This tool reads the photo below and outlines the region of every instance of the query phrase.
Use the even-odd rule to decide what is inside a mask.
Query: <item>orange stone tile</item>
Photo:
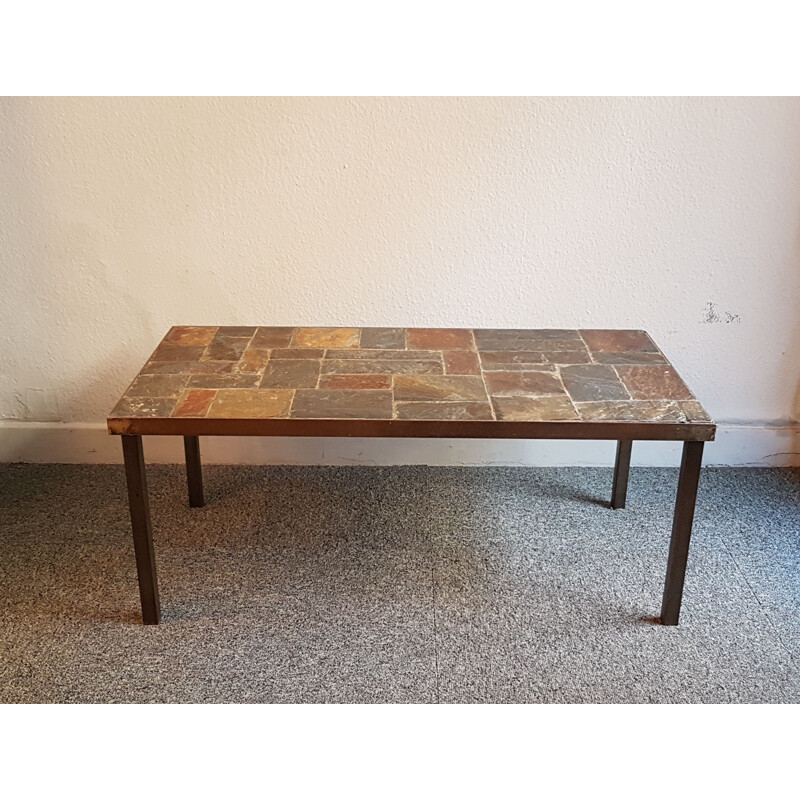
[[[477,353],[466,350],[444,350],[443,355],[446,374],[457,375],[480,375],[480,365],[478,359]]]
[[[340,348],[359,347],[360,329],[356,328],[297,328],[294,334],[291,345],[293,347]]]
[[[265,349],[255,348],[246,348],[239,361],[234,365],[233,370],[239,373],[259,373],[263,371],[267,364],[270,358],[270,351]]]
[[[217,331],[217,327],[197,326],[176,326],[171,329],[163,341],[174,344],[185,345],[206,346],[212,341]]]
[[[391,376],[387,375],[369,374],[347,374],[343,375],[331,374],[320,377],[319,389],[386,389],[391,388]]]
[[[290,390],[252,389],[220,389],[212,403],[206,416],[210,418],[274,418],[285,417],[289,411],[294,393]]]
[[[673,367],[666,365],[656,366],[617,366],[616,370],[633,399],[640,400],[658,400],[662,399],[677,400],[692,400],[693,396]]]
[[[184,392],[179,399],[175,410],[172,415],[173,417],[195,416],[202,417],[208,409],[216,394],[216,390],[204,389],[192,389]]]
[[[617,330],[587,329],[580,331],[590,350],[608,353],[637,351],[658,353],[658,349],[645,331],[639,330]]]
[[[465,350],[475,350],[475,343],[471,329],[407,329],[407,349],[436,350],[448,350],[452,349]]]

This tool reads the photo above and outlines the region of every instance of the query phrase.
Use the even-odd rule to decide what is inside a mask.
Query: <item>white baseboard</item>
[[[614,442],[553,440],[521,441],[517,440],[389,439],[254,437],[202,437],[201,447],[204,463],[219,464],[397,465],[416,464],[451,466],[529,465],[534,466],[608,466],[614,463]],[[0,421],[0,462],[69,463],[121,463],[120,437],[108,435],[103,423],[33,423]],[[707,443],[704,463],[710,465],[743,466],[800,466],[800,426],[719,425],[716,442]],[[633,463],[640,466],[676,466],[680,459],[680,442],[636,442],[633,449]],[[184,460],[181,437],[153,437],[144,437],[146,459],[155,463],[179,463]]]

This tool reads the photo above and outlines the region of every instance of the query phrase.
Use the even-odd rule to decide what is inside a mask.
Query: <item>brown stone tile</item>
[[[661,399],[692,400],[693,396],[673,367],[667,365],[663,366],[617,366],[617,372],[630,393],[633,399],[644,400],[650,399],[657,400]]]
[[[708,423],[712,422],[711,417],[697,400],[691,400],[678,403],[686,416],[688,422],[695,423]]]
[[[216,394],[216,390],[204,389],[194,389],[184,391],[178,401],[172,416],[177,417],[183,417],[187,416],[198,417],[202,417],[208,409]]]
[[[206,349],[202,356],[203,361],[204,360],[238,361],[246,348],[250,342],[250,338],[240,337],[231,337],[218,333]]]
[[[556,374],[550,372],[536,371],[510,371],[506,372],[485,372],[484,376],[489,393],[493,396],[508,395],[536,395],[565,394],[564,387]]]
[[[490,404],[486,402],[397,402],[395,406],[397,419],[412,420],[490,420],[494,418]]]
[[[468,376],[410,375],[396,375],[394,379],[394,394],[395,400],[440,401],[488,401],[483,381],[480,377]]]
[[[407,348],[413,350],[447,350],[452,349],[475,350],[475,343],[472,331],[467,329],[429,329],[409,328],[406,333]]]
[[[492,397],[492,402],[498,419],[508,421],[548,421],[577,420],[578,416],[573,406],[569,401],[565,394],[535,397],[527,396],[508,396]]]
[[[580,332],[576,329],[475,329],[475,337],[477,341],[488,339],[507,339],[512,340],[521,337],[532,339],[547,340],[555,341],[558,340],[580,340]]]
[[[392,379],[391,375],[368,374],[351,374],[343,375],[332,374],[320,376],[319,389],[390,389],[392,385]]]
[[[563,348],[570,350],[580,349],[583,344],[577,330],[560,330],[546,329],[526,330],[504,329],[475,330],[475,337],[479,351],[505,351],[509,350],[532,351],[557,351]]]
[[[172,344],[185,345],[206,346],[212,341],[217,331],[217,327],[199,326],[174,326],[165,337],[164,341]]]
[[[325,354],[325,350],[321,349],[307,348],[281,348],[271,350],[271,357],[278,360],[293,359],[321,359]]]
[[[252,345],[259,348],[285,348],[289,347],[292,337],[295,331],[295,327],[259,327],[256,332],[253,338]]]
[[[188,380],[187,388],[226,389],[238,389],[257,388],[261,380],[261,373],[232,373],[230,374],[214,374],[204,375],[200,374],[190,376]]]
[[[561,366],[560,371],[561,377],[572,400],[577,402],[627,400],[630,396],[620,380],[613,367],[605,365],[592,365]]]
[[[269,361],[271,350],[249,347],[243,353],[241,359],[233,366],[233,371],[239,373],[262,373]]]
[[[177,398],[122,397],[110,414],[110,418],[121,417],[169,417],[176,405]]]
[[[686,422],[685,414],[676,401],[629,400],[627,401],[588,402],[574,403],[582,420],[591,421],[607,420],[614,421]]]
[[[210,407],[206,416],[210,418],[278,418],[287,416],[291,405],[293,392],[289,390],[259,389],[223,389],[218,392]]]
[[[633,351],[658,352],[658,348],[644,331],[638,330],[615,330],[594,329],[579,331],[592,352],[629,352]]]
[[[443,366],[441,361],[423,360],[377,360],[355,359],[344,360],[340,359],[330,360],[326,358],[322,361],[321,374],[387,374],[391,373],[398,374],[443,374]]]
[[[487,338],[479,342],[478,349],[482,351],[504,351],[553,352],[580,352],[586,348],[579,340],[552,341],[532,338],[521,334],[517,337]]]
[[[338,348],[359,347],[360,329],[356,328],[322,328],[297,328],[292,339],[291,347]]]
[[[592,352],[592,358],[596,363],[613,365],[634,364],[667,364],[668,360],[659,352],[631,351],[618,353],[610,352]]]
[[[218,334],[221,336],[233,338],[250,338],[256,333],[256,326],[224,326],[218,328]]]
[[[260,385],[262,389],[271,388],[282,388],[286,389],[301,388],[315,388],[319,379],[320,361],[311,359],[300,359],[288,360],[271,360],[266,369]]]
[[[406,346],[406,333],[404,328],[361,328],[360,347],[363,349],[398,349],[403,350]]]
[[[477,353],[465,350],[445,350],[443,354],[446,374],[459,375],[480,375],[481,371]]]
[[[142,375],[136,378],[125,394],[129,397],[170,397],[177,398],[186,386],[187,376],[182,374],[168,375]]]
[[[298,389],[292,404],[291,418],[340,419],[348,418],[363,419],[391,419],[393,411],[392,406],[392,392],[384,390],[334,390]]]
[[[366,349],[329,349],[325,351],[325,357],[330,360],[414,360],[418,361],[425,360],[432,360],[442,364],[442,351],[408,350]]]
[[[543,352],[536,351],[478,351],[483,370],[503,370],[532,368],[533,369],[541,369],[548,366]]]
[[[204,354],[205,346],[198,346],[180,345],[162,342],[156,349],[149,359],[151,361],[196,361]]]
[[[235,362],[225,361],[183,361],[167,362],[158,361],[147,363],[141,371],[141,375],[148,374],[217,374],[230,373]]]

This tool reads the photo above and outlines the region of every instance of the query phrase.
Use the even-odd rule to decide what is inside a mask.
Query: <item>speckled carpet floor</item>
[[[667,629],[649,620],[659,612],[677,470],[633,468],[626,510],[610,510],[611,469],[368,467],[205,467],[207,507],[189,510],[181,466],[148,467],[164,624],[142,628],[122,467],[0,464],[0,702],[274,702],[779,703],[800,702],[800,471],[784,469],[707,469],[703,473],[680,627]]]

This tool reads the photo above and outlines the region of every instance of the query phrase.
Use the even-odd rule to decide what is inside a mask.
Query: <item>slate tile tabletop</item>
[[[168,332],[110,414],[108,424],[110,433],[130,433],[132,421],[172,419],[396,420],[532,422],[638,422],[690,424],[705,438],[713,438],[714,423],[649,335],[642,330],[470,329],[176,326]]]

